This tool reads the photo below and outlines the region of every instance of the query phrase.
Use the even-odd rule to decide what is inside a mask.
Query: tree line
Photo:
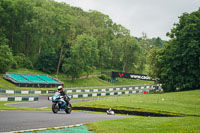
[[[62,72],[70,75],[74,79],[79,77],[83,72],[90,73],[96,68],[103,70],[104,69],[115,69],[126,72],[145,73],[146,63],[147,49],[151,43],[151,45],[163,45],[163,41],[159,38],[148,39],[144,37],[142,38],[136,38],[130,35],[130,31],[121,25],[113,22],[109,17],[109,16],[97,11],[91,10],[87,12],[77,7],[72,7],[65,3],[59,3],[52,0],[1,0],[0,5],[0,44],[9,46],[5,49],[11,49],[13,57],[12,61],[8,61],[6,70],[1,70],[1,72],[8,71],[8,67],[16,68],[23,67],[37,69],[47,73],[57,73]]]
[[[90,74],[96,69],[104,70],[109,69],[132,73],[147,74],[163,85],[164,91],[170,91],[194,89],[200,88],[200,9],[191,13],[184,13],[179,18],[179,23],[175,24],[171,31],[167,34],[171,39],[168,41],[163,41],[160,37],[149,39],[145,33],[139,38],[130,35],[130,31],[123,26],[112,21],[109,16],[97,11],[92,10],[88,11],[84,11],[80,8],[71,6],[65,3],[61,3],[50,0],[0,0],[0,73],[8,72],[10,68],[14,69],[22,67],[39,70],[48,73],[54,73],[59,74],[59,72],[65,73],[75,79],[80,77],[83,72]]]
[[[183,13],[179,18],[179,22],[175,24],[171,31],[166,34],[172,39],[165,43],[164,48],[160,49],[153,49],[150,54],[148,59],[150,68],[150,76],[157,80],[158,82],[162,83],[162,87],[163,87],[165,91],[189,90],[196,89],[200,89],[200,34],[200,7],[198,10],[191,13]]]

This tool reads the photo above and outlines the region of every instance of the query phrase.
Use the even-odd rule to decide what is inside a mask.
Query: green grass
[[[151,81],[138,80],[132,79],[125,79],[119,78],[118,77],[117,82],[113,83],[102,80],[97,77],[94,77],[86,79],[86,78],[74,80],[74,81],[68,79],[70,79],[68,75],[61,73],[58,75],[58,79],[60,79],[63,83],[64,81],[64,87],[68,88],[81,87],[88,87],[88,88],[104,86],[108,86],[108,88],[111,87],[129,85],[145,85],[143,84],[151,85],[155,83]],[[48,90],[57,89],[55,88],[39,88],[21,87],[15,86],[15,85],[7,81],[2,78],[0,78],[0,88],[3,88],[8,89],[6,88],[13,89],[24,89],[41,90]],[[48,75],[55,78],[56,74],[50,74],[50,75],[46,73],[41,72],[36,70],[33,70],[22,68],[18,69],[13,69],[8,72],[11,72],[18,73],[35,74]],[[91,74],[94,75],[98,75],[100,74],[100,70],[96,70]],[[104,70],[107,71],[109,70]],[[83,76],[85,75],[84,73]]]
[[[29,74],[35,74],[48,75],[45,73],[37,70],[22,68],[18,68],[20,69],[12,69],[8,72],[18,73]]]
[[[74,88],[79,87],[79,89],[85,89],[104,88],[118,87],[122,86],[123,87],[129,85],[141,85],[148,84],[146,85],[151,85],[154,83],[151,81],[146,81],[130,79],[120,79],[120,81],[115,83],[111,83],[111,82],[104,81],[96,77],[92,77],[94,78],[83,79],[73,80],[75,81],[68,80],[64,80],[64,87],[67,88]],[[23,87],[19,87],[9,82],[2,78],[0,78],[0,88],[9,89],[21,89],[40,90],[55,90],[58,88],[41,88]]]
[[[9,72],[18,73],[33,74],[50,75],[48,76],[56,77],[56,73],[48,74],[37,70],[31,69],[21,68],[17,68],[19,69],[13,69],[9,70]],[[70,79],[70,76],[67,75],[63,73],[59,73],[58,76],[59,79],[67,79],[65,78]],[[92,73],[90,74],[92,75],[100,75],[101,71],[100,70],[96,70]],[[84,73],[83,72],[82,76],[86,76],[88,74]]]
[[[95,132],[96,133],[177,133],[199,133],[200,131],[200,127],[199,122],[200,124],[200,118],[198,117],[151,117],[137,117],[135,118],[126,119],[114,120],[107,120],[90,123],[87,124],[89,129],[90,130]]]
[[[190,91],[171,93],[158,94],[140,95],[122,96],[109,99],[95,101],[95,102],[74,103],[73,106],[89,106],[107,108],[111,108],[131,110],[149,111],[162,112],[168,112],[168,113],[172,112],[175,114],[200,115],[200,90],[193,90],[195,91]],[[89,129],[90,130],[96,133],[154,133],[200,133],[200,117],[194,117],[188,116],[190,117],[138,117],[126,119],[114,120],[107,120],[90,123],[87,124]],[[166,100],[162,101],[162,99],[163,98]]]
[[[113,87],[118,86],[136,85],[142,85],[146,84],[151,85],[155,83],[151,81],[138,80],[132,79],[119,79],[118,77],[118,81],[114,83],[105,81],[100,79],[97,77],[91,77],[93,78],[84,79],[80,79],[72,81],[70,80],[66,80],[64,81],[65,87],[69,88],[74,87],[92,87],[107,86]]]
[[[21,87],[18,87],[15,85],[2,78],[0,78],[0,88],[18,88],[19,89]]]
[[[25,87],[19,87],[13,84],[2,78],[0,78],[0,88],[9,89],[24,89],[39,90],[54,90],[54,89],[56,90],[57,88],[39,88]],[[34,74],[49,75],[47,74],[36,70],[24,69],[26,68],[22,68],[18,69],[13,69],[8,72],[18,73],[33,74]]]
[[[0,88],[3,89],[1,88],[6,89],[17,89],[28,90],[26,89],[35,90],[57,90],[57,88],[39,88],[25,87],[19,87],[13,84],[2,78],[0,78]]]
[[[57,90],[57,88],[39,88],[25,87],[19,87],[13,84],[2,78],[0,78],[0,88],[3,89],[1,88],[6,89],[17,89],[28,90],[26,89],[35,90]]]
[[[73,106],[94,107],[99,108],[109,108],[123,110],[151,112],[169,114],[176,115],[200,115],[200,90],[196,90],[192,91],[189,91],[172,93],[154,94],[149,94],[145,95],[137,94],[122,96],[116,96],[112,98],[106,99],[101,99],[96,101],[92,101],[75,103],[74,102]],[[163,102],[162,98],[163,99],[165,100]]]

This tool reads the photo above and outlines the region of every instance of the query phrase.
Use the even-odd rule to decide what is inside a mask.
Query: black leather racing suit
[[[63,95],[64,100],[67,104],[68,106],[69,102],[66,94],[63,90],[62,92],[59,92],[62,97]]]

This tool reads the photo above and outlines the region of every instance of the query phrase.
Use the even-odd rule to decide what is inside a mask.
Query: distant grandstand
[[[4,79],[5,79],[16,85],[20,87],[31,87],[46,88],[50,88],[57,87],[64,84],[63,83],[63,82],[57,80],[53,78],[46,75],[42,75],[28,74],[21,74],[11,73],[7,73],[4,75]]]

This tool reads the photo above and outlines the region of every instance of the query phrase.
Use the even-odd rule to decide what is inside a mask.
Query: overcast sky
[[[65,2],[73,6],[79,7],[86,11],[90,9],[99,11],[105,14],[110,16],[110,17],[115,23],[123,25],[125,27],[130,30],[132,36],[140,37],[142,36],[142,32],[146,33],[148,38],[156,37],[160,37],[165,40],[169,39],[170,38],[166,37],[166,33],[170,31],[172,28],[174,23],[178,23],[178,17],[182,15],[185,12],[192,13],[190,12],[197,11],[200,6],[200,0],[54,0],[60,2]]]

